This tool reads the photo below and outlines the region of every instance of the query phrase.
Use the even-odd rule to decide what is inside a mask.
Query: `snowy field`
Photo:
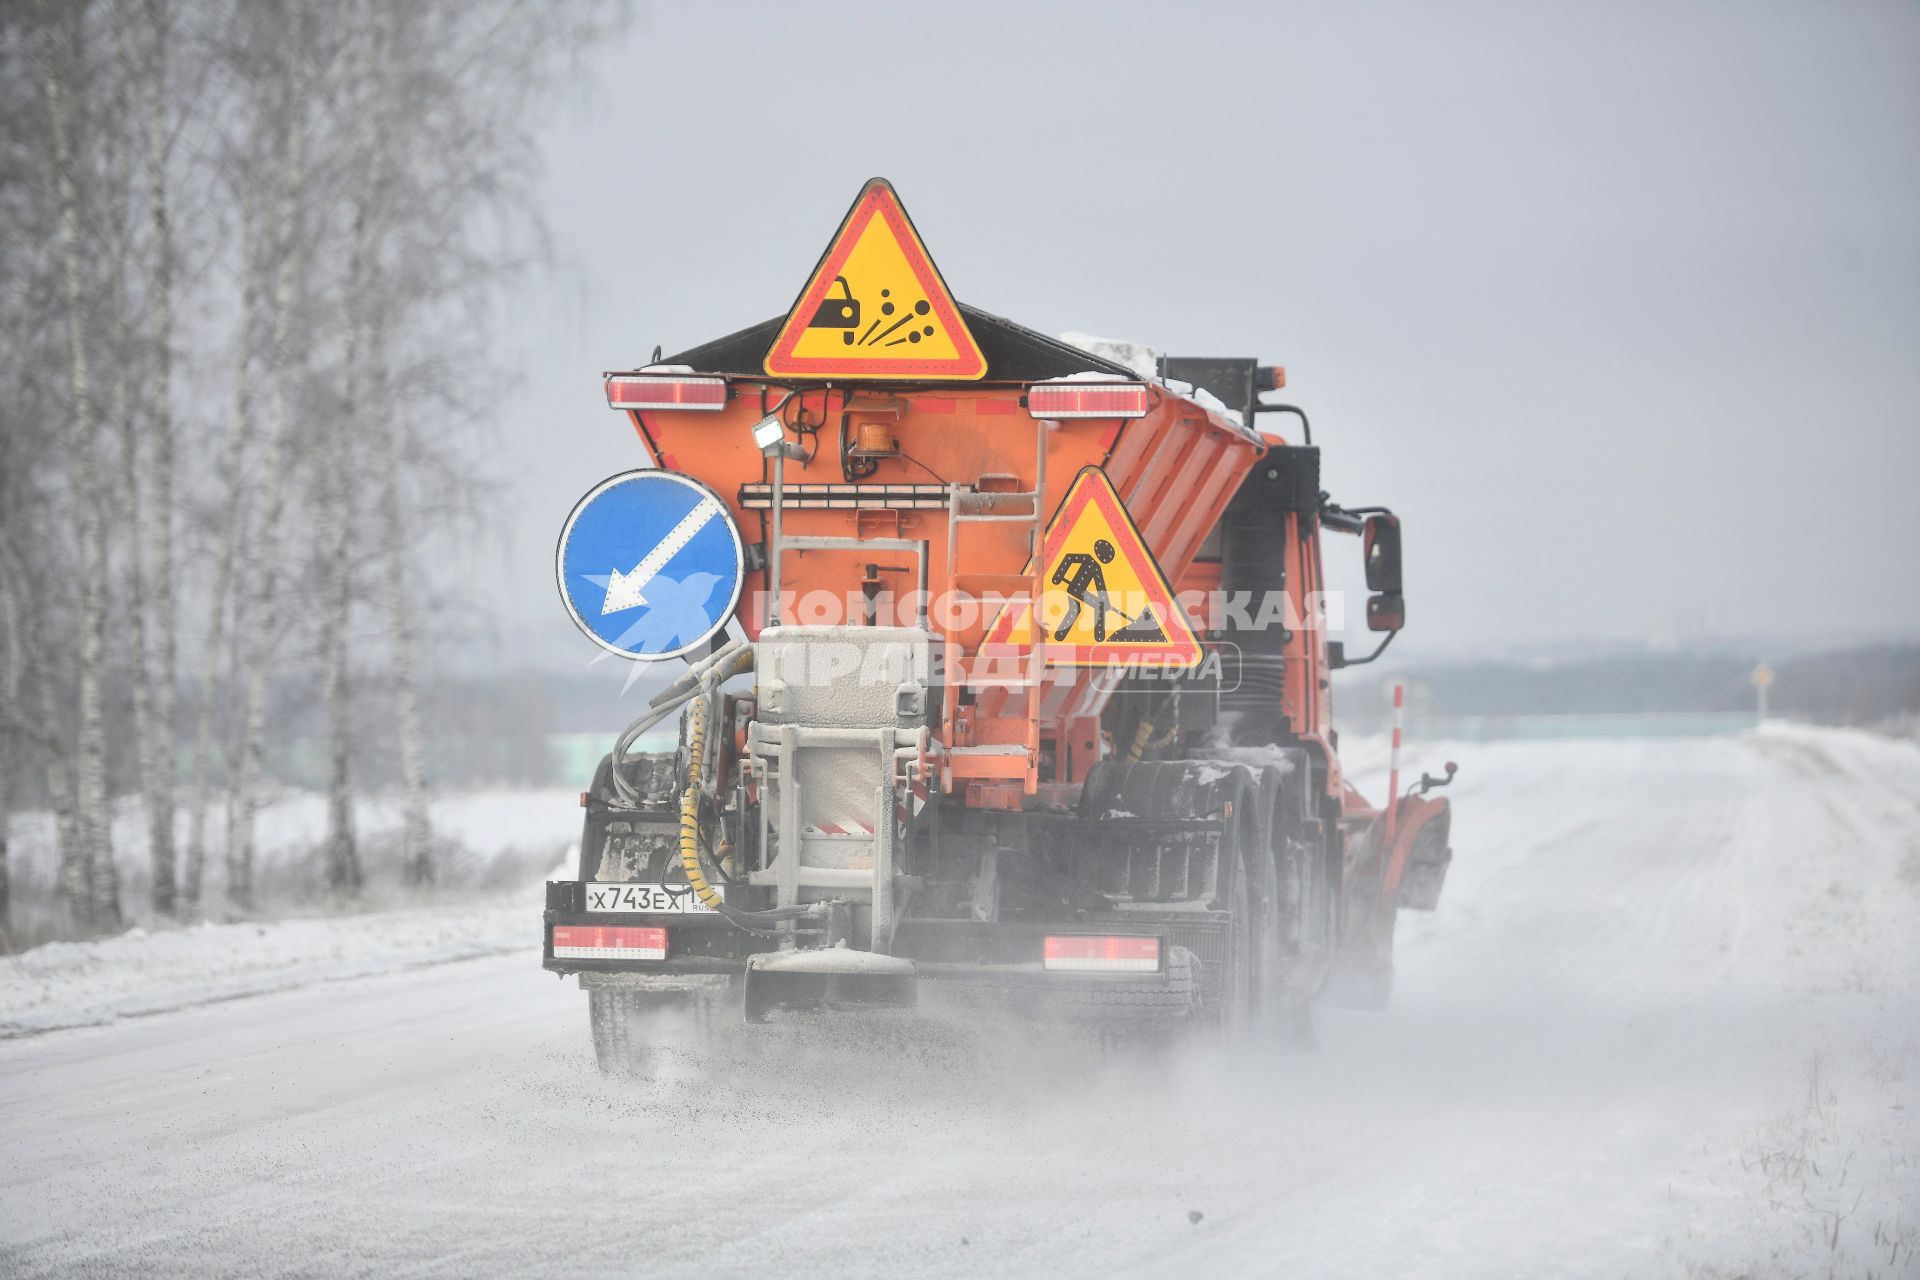
[[[1397,1006],[1387,1015],[1323,1012],[1318,1051],[1095,1065],[1028,1032],[932,1017],[839,1020],[739,1038],[657,1087],[602,1080],[593,1070],[582,994],[538,970],[537,885],[443,909],[139,935],[0,963],[0,1275],[735,1275],[1889,1276],[1920,1270],[1920,748],[1863,734],[1786,728],[1701,740],[1505,743],[1416,752],[1413,767],[1458,758],[1456,861],[1440,912],[1402,917]],[[552,829],[528,837],[566,843],[574,812],[554,804]]]

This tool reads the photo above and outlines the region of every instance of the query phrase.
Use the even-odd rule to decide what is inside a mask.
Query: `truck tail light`
[[[710,411],[724,409],[728,399],[728,389],[725,379],[720,377],[673,374],[621,374],[606,376],[605,383],[609,406],[618,410],[691,410]]]
[[[666,959],[667,929],[654,927],[573,926],[554,925],[552,932],[552,954],[557,959],[614,960],[662,960]]]
[[[1028,412],[1037,419],[1108,418],[1136,418],[1145,416],[1149,408],[1148,390],[1146,384],[1134,382],[1098,382],[1065,380],[1056,382],[1035,384],[1027,392]]]
[[[1160,968],[1160,939],[1153,937],[1121,936],[1049,936],[1044,937],[1043,967],[1048,971],[1065,972],[1154,972]]]

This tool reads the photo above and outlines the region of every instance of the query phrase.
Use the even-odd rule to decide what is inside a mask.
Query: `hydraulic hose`
[[[719,684],[752,668],[754,660],[753,648],[736,646],[705,661],[690,673],[654,699],[649,710],[630,724],[617,740],[614,748],[611,779],[615,793],[629,806],[638,806],[639,798],[625,780],[622,769],[628,751],[641,736],[676,711],[691,698],[705,695]],[[688,684],[688,676],[696,677]]]
[[[1150,715],[1141,719],[1128,750],[1126,758],[1128,763],[1138,763],[1153,737],[1155,729],[1155,723]]]
[[[695,700],[690,710],[688,742],[690,757],[688,783],[681,800],[679,832],[681,863],[688,882],[701,902],[710,909],[725,913],[724,900],[708,881],[700,864],[698,844],[699,832],[699,784],[706,737],[708,699],[703,695]]]
[[[679,813],[680,862],[687,881],[701,903],[741,929],[757,933],[770,933],[769,926],[780,921],[813,918],[823,913],[824,903],[760,911],[745,911],[731,907],[707,877],[700,855],[700,821],[699,804],[711,695],[721,682],[752,667],[753,651],[748,648],[711,670],[703,681],[689,710],[687,742],[689,754],[688,783],[682,795]]]

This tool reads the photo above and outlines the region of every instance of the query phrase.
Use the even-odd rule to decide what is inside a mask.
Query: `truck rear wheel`
[[[598,1069],[606,1075],[631,1075],[644,1051],[643,1015],[635,1008],[634,993],[619,991],[590,991],[588,995],[591,1035]]]
[[[658,1075],[664,1059],[672,1053],[700,1052],[711,1046],[724,1011],[726,986],[664,989],[589,988],[589,1021],[596,1062],[602,1074],[649,1080]]]
[[[1226,859],[1222,869],[1229,881],[1220,903],[1229,917],[1222,931],[1223,954],[1216,1019],[1219,1032],[1230,1042],[1245,1038],[1257,1022],[1257,965],[1258,931],[1250,917],[1253,898],[1242,859],[1236,854]]]
[[[1253,787],[1239,787],[1232,794],[1229,823],[1221,841],[1220,890],[1216,906],[1228,916],[1222,930],[1222,962],[1216,1018],[1220,1034],[1230,1043],[1245,1040],[1257,1032],[1266,1020],[1275,963],[1276,913],[1270,877],[1255,878],[1254,872],[1265,825],[1258,816]]]

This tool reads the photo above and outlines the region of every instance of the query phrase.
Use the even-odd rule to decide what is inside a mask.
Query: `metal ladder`
[[[1016,676],[977,651],[970,654],[950,639],[945,646],[944,722],[951,737],[960,718],[960,689],[1018,689],[1024,702],[1024,733],[1020,742],[949,744],[942,765],[942,787],[950,793],[958,783],[973,781],[1021,782],[1024,794],[1036,794],[1039,780],[1041,701],[1046,669],[1046,638],[1037,613],[1046,571],[1044,553],[1047,433],[1057,424],[1036,418],[1035,484],[1031,491],[985,488],[989,481],[1012,478],[983,475],[976,487],[949,486],[947,569],[954,588],[982,600],[990,595],[1005,597],[1005,610],[1029,609],[1031,643]],[[961,524],[1026,524],[1029,549],[1028,570],[1017,575],[959,573]]]

